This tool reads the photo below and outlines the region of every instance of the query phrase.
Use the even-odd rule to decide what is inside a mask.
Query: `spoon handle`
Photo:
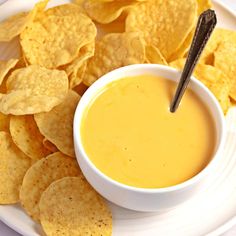
[[[199,17],[196,29],[188,55],[186,61],[178,86],[176,90],[175,95],[171,103],[170,110],[171,112],[175,112],[177,109],[184,93],[190,80],[190,77],[194,69],[203,50],[215,26],[217,22],[216,15],[214,11],[209,9],[205,11],[199,16]]]

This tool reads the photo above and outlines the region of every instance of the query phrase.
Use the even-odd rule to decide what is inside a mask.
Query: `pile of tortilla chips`
[[[112,235],[112,218],[110,210],[102,198],[92,189],[83,176],[75,159],[72,129],[74,111],[84,91],[101,76],[112,70],[126,65],[144,63],[152,63],[168,65],[179,69],[183,68],[194,32],[198,16],[203,11],[212,7],[210,0],[206,1],[198,0],[170,0],[166,1],[156,0],[76,0],[72,3],[47,9],[48,0],[40,1],[30,12],[19,13],[0,23],[0,42],[11,43],[11,40],[19,40],[22,54],[20,58],[10,58],[6,61],[0,61],[0,183],[0,204],[13,204],[20,202],[23,208],[36,222],[40,222],[47,235]],[[201,81],[211,90],[218,100],[225,114],[236,98],[236,32],[224,29],[216,29],[206,47],[194,74]]]

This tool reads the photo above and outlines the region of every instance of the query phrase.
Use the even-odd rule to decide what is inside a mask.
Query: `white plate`
[[[222,234],[236,223],[236,130],[236,108],[232,108],[229,112],[226,118],[227,126],[227,143],[223,154],[224,158],[215,175],[210,176],[210,179],[203,190],[187,202],[168,212],[162,214],[146,213],[140,213],[123,209],[110,203],[114,221],[113,236],[144,236],[142,235],[154,236],[159,235],[164,236],[173,235],[190,236],[209,235],[213,236]],[[0,206],[0,220],[1,220],[16,231],[26,236],[39,236],[41,231],[40,226],[34,223],[24,212],[20,206]],[[20,11],[30,9],[37,0],[20,1],[18,0],[11,0],[0,6],[0,20],[5,18]],[[217,1],[214,1],[214,5],[218,18],[218,27],[222,27],[236,30],[236,15]],[[4,43],[0,44],[0,59],[6,59],[13,55],[17,55],[16,39],[11,45]],[[66,2],[61,0],[52,0],[50,5]]]

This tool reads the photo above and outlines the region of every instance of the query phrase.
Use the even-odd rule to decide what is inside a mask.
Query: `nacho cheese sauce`
[[[128,77],[112,82],[100,91],[87,108],[84,113],[80,129],[81,133],[82,143],[86,153],[90,159],[100,171],[114,180],[127,185],[143,188],[158,188],[172,186],[187,180],[199,173],[209,162],[213,155],[215,147],[215,129],[214,122],[208,109],[194,92],[188,88],[178,109],[174,114],[169,111],[169,106],[175,90],[176,84],[170,80],[150,75],[141,75],[143,76]]]

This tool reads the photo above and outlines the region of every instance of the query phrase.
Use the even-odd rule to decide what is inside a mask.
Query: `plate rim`
[[[218,236],[226,232],[236,225],[236,212],[234,216],[228,220],[223,224],[214,230],[207,234],[207,236]],[[236,19],[236,11],[233,10],[227,5],[221,1],[219,0],[212,0],[212,2],[217,4],[221,7],[223,8],[228,12]]]
[[[206,236],[218,236],[226,232],[236,225],[236,213],[235,211],[235,215],[228,220],[226,220],[226,222],[216,228],[212,231],[206,234]],[[17,233],[26,236],[30,236],[39,235],[37,234],[33,234],[33,235],[26,232],[19,226],[15,224],[11,223],[11,221],[5,220],[5,218],[0,215],[0,221]],[[224,3],[220,0],[212,0],[213,4],[219,5],[220,7],[228,12],[236,21],[236,11],[232,10],[226,3]],[[7,1],[0,4],[0,5],[4,5]],[[15,205],[20,207],[19,204]],[[4,205],[1,206],[5,207],[4,206]]]

